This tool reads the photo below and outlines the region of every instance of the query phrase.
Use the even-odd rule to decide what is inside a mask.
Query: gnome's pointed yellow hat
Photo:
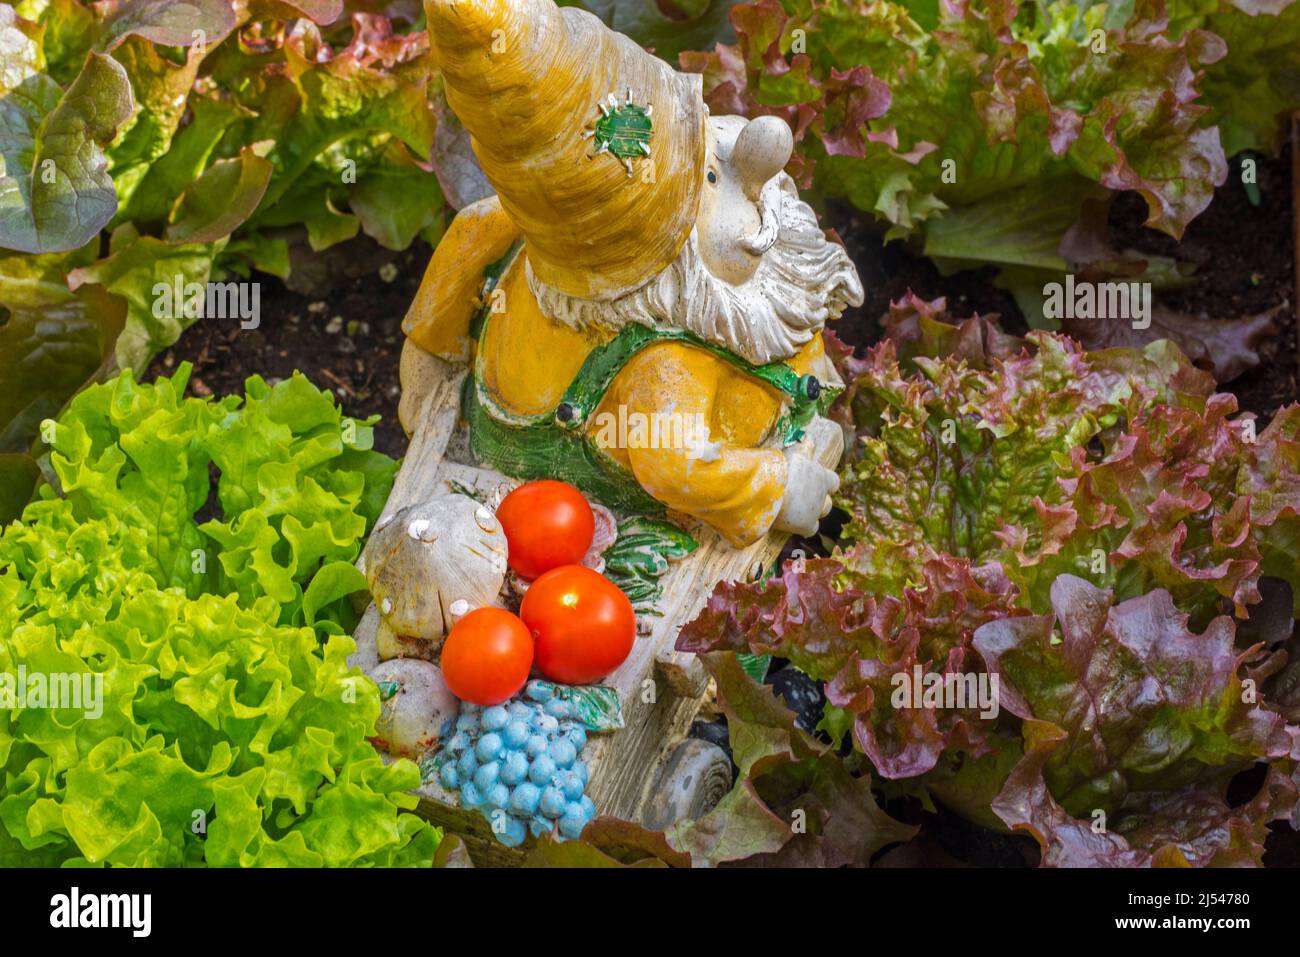
[[[523,232],[528,259],[538,280],[563,292],[587,299],[611,299],[642,285],[676,257],[695,223],[706,144],[702,80],[697,74],[680,74],[584,10],[556,7],[551,0],[425,0],[432,49],[443,75],[448,103],[471,134],[475,153],[506,210]],[[610,146],[611,129],[622,131]],[[648,122],[637,106],[649,109]]]

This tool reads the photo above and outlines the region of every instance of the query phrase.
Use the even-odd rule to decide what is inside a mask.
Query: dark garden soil
[[[407,443],[396,416],[402,320],[431,253],[427,245],[394,254],[363,238],[318,254],[297,243],[290,284],[262,276],[260,328],[244,332],[235,321],[201,320],[153,362],[147,377],[171,373],[182,360],[194,365],[189,391],[200,396],[240,391],[248,375],[278,380],[300,370],[320,387],[332,389],[347,414],[362,417],[377,413],[376,447],[394,457],[402,455]],[[1234,174],[1179,242],[1142,226],[1146,205],[1134,194],[1123,195],[1111,206],[1110,227],[1116,247],[1178,258],[1197,265],[1193,280],[1185,286],[1158,296],[1165,306],[1208,319],[1232,319],[1279,307],[1275,334],[1261,346],[1261,365],[1222,387],[1236,394],[1241,407],[1266,418],[1297,397],[1297,351],[1294,229],[1289,148],[1281,157],[1258,159],[1258,206]],[[826,225],[836,228],[857,264],[866,290],[866,302],[837,321],[837,335],[861,350],[881,338],[880,317],[909,290],[928,300],[944,295],[954,317],[997,314],[1007,332],[1023,333],[1027,326],[1012,296],[993,285],[993,268],[942,276],[932,263],[899,242],[884,244],[879,226],[857,212],[835,206],[826,212]],[[1028,837],[998,835],[945,812],[927,813],[911,798],[889,802],[888,810],[903,819],[926,823],[920,839],[882,854],[879,863],[898,866],[934,865],[1021,866],[1034,864],[1038,854]],[[1281,824],[1272,828],[1264,861],[1271,866],[1300,866],[1300,834]],[[797,689],[778,661],[769,680],[797,711],[820,688]],[[831,514],[817,539],[792,541],[787,549],[822,555],[837,533],[842,516]],[[705,715],[691,733],[726,745],[725,726]],[[1245,802],[1259,786],[1249,771],[1233,783],[1232,801]]]
[[[1220,387],[1237,395],[1240,407],[1268,419],[1280,407],[1297,399],[1297,365],[1295,223],[1291,185],[1291,151],[1288,145],[1278,158],[1257,157],[1258,206],[1240,182],[1239,159],[1232,162],[1233,173],[1206,210],[1190,224],[1181,242],[1144,226],[1146,204],[1136,193],[1122,193],[1112,205],[1109,224],[1114,248],[1170,257],[1196,266],[1187,285],[1157,293],[1157,301],[1168,308],[1204,319],[1232,319],[1254,315],[1279,306],[1274,335],[1261,345],[1259,367]],[[825,219],[843,238],[859,270],[867,295],[862,307],[847,312],[833,327],[839,337],[861,349],[882,337],[879,319],[887,313],[889,305],[910,290],[925,300],[944,296],[953,317],[997,315],[1004,331],[1020,334],[1029,329],[1012,294],[993,285],[997,269],[990,267],[943,276],[931,261],[914,253],[903,242],[882,243],[883,229],[867,215],[841,207],[831,207]]]
[[[354,417],[382,416],[375,429],[375,447],[393,457],[402,457],[408,444],[395,412],[400,395],[399,360],[403,339],[400,324],[419,284],[432,250],[421,243],[403,252],[394,254],[365,237],[315,254],[303,244],[294,244],[290,284],[268,276],[260,276],[260,323],[257,329],[243,330],[237,320],[205,319],[198,321],[152,363],[146,378],[171,374],[183,360],[193,364],[188,393],[201,396],[242,392],[245,379],[256,374],[272,382],[300,371],[319,387],[333,392],[344,411]]]

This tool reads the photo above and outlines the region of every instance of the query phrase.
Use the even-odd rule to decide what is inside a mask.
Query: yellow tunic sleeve
[[[503,209],[497,197],[493,195],[460,210],[435,250],[402,327],[406,335],[426,352],[454,361],[464,361],[470,354],[468,333],[471,321],[481,304],[480,295],[486,268],[501,258],[520,235],[518,229]]]
[[[734,368],[704,350],[676,343],[662,343],[643,350],[620,371],[598,411],[622,417],[628,424],[614,448],[596,431],[596,442],[627,463],[645,491],[671,509],[706,522],[737,547],[752,543],[768,532],[778,513],[786,481],[786,464],[783,452],[743,441],[732,423],[724,422],[719,392],[733,386]],[[779,398],[764,394],[755,396],[746,412],[750,424],[770,421],[779,410]]]

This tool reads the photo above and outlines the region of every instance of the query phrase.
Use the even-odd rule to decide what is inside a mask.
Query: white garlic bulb
[[[494,513],[468,496],[451,492],[380,518],[367,544],[362,562],[374,601],[384,622],[399,635],[435,642],[439,646],[462,608],[468,610],[497,603],[506,572],[507,541]]]
[[[370,671],[370,676],[381,689],[381,710],[376,725],[376,743],[392,755],[418,758],[438,745],[444,732],[450,730],[458,714],[459,702],[447,687],[438,668],[430,662],[407,658],[396,658],[381,663]]]

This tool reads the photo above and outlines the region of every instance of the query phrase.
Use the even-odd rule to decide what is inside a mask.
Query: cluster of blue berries
[[[588,767],[579,757],[588,740],[585,727],[575,716],[574,704],[555,695],[554,686],[545,681],[530,681],[522,694],[500,705],[481,707],[464,701],[452,735],[446,742],[438,774],[443,788],[459,792],[462,807],[478,809],[488,819],[498,840],[510,847],[521,845],[530,830],[536,836],[557,831],[562,838],[577,838],[596,812],[592,800],[584,794],[588,779]]]

